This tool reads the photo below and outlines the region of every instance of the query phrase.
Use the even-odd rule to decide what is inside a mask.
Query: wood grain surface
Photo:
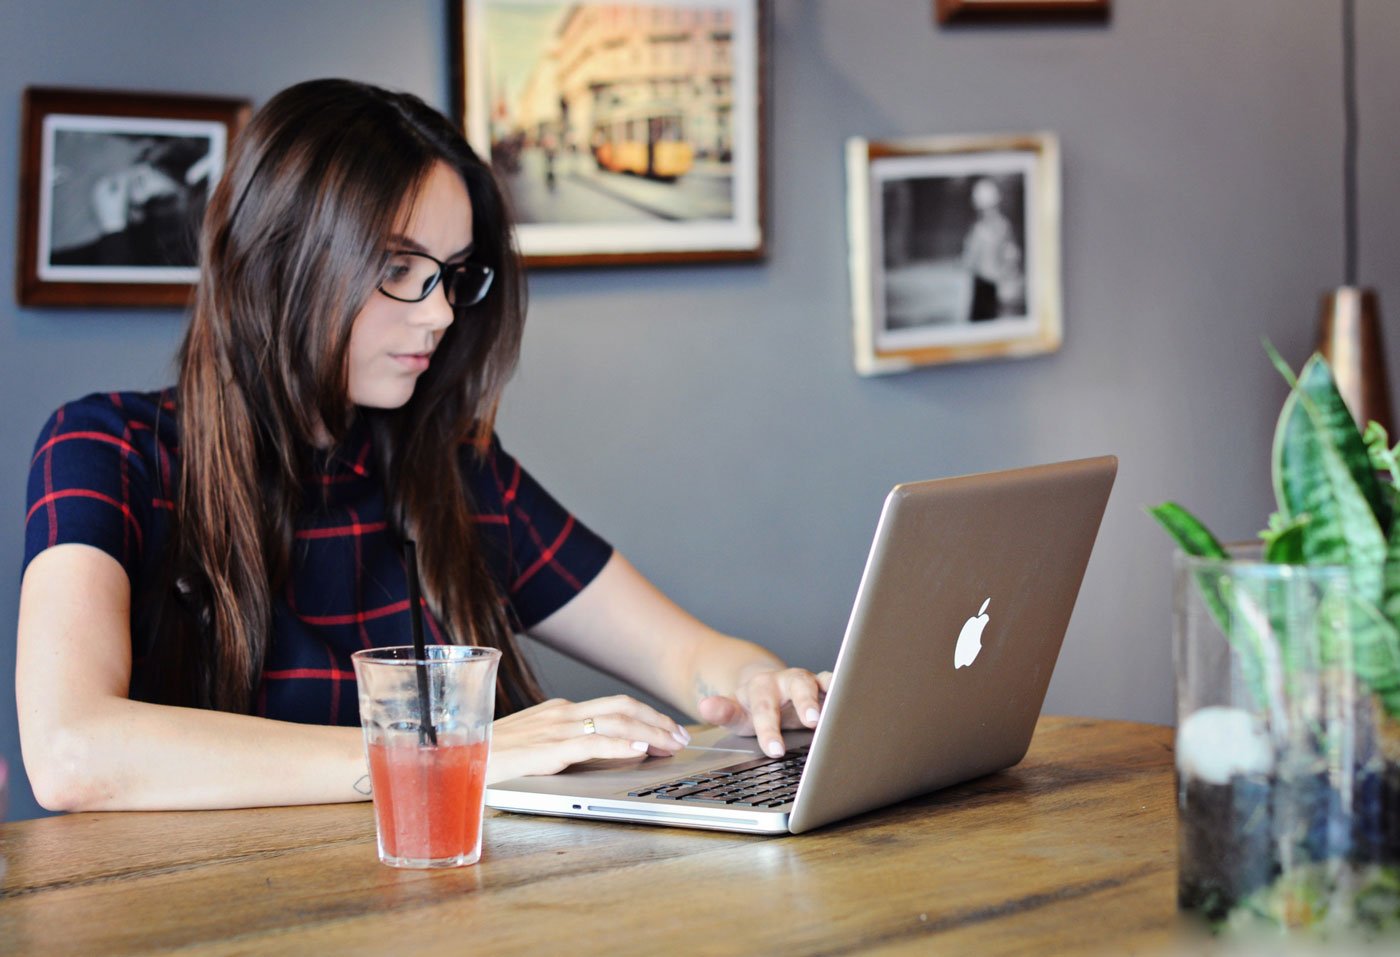
[[[907,953],[993,954],[1154,953],[1177,949],[1172,728],[1092,719],[1042,717],[1028,757],[1014,769],[799,836],[773,838],[488,813],[483,859],[475,867],[433,872],[396,870],[377,863],[370,805],[163,813],[92,813],[5,824],[0,829],[0,853],[9,863],[0,894],[0,954],[519,954],[564,953],[798,954]]]

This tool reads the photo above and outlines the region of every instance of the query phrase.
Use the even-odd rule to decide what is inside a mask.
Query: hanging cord
[[[1356,94],[1355,19],[1355,0],[1342,0],[1342,52],[1344,79],[1345,145],[1344,152],[1345,254],[1345,281],[1348,286],[1357,286],[1358,248],[1358,124]]]

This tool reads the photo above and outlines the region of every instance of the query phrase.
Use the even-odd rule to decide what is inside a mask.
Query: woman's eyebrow
[[[389,237],[389,240],[392,245],[405,251],[425,253],[427,252],[426,248],[409,237],[399,234],[395,234]]]
[[[391,244],[405,251],[429,254],[429,250],[409,237],[397,234],[390,237]],[[469,256],[474,249],[475,243],[471,242],[461,249],[447,257],[445,261],[450,261]]]

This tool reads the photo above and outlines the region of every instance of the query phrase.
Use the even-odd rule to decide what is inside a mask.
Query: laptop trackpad
[[[590,774],[603,771],[618,772],[629,772],[649,776],[677,776],[697,770],[722,766],[764,756],[754,737],[727,733],[724,728],[708,727],[696,733],[689,745],[673,756],[593,760],[579,763],[565,770],[562,775]]]
[[[598,795],[629,791],[675,779],[690,774],[722,767],[764,756],[754,737],[731,734],[722,728],[708,727],[695,734],[690,745],[671,757],[590,761],[575,765],[557,775],[513,779],[495,786],[496,790],[559,794],[585,793]],[[813,733],[809,731],[784,731],[784,740],[790,748],[809,743]]]

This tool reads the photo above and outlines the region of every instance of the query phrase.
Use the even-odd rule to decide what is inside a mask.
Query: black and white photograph
[[[890,176],[882,181],[885,332],[928,326],[948,326],[1001,319],[1026,322],[1026,177],[1023,171],[990,172],[984,168],[979,174],[956,173],[939,176]]]
[[[41,278],[80,281],[122,281],[128,277],[193,282],[197,257],[196,232],[210,186],[220,172],[226,145],[221,124],[171,121],[160,123],[105,118],[50,116],[45,123],[45,155],[40,240]]]
[[[34,304],[164,304],[183,301],[197,277],[198,230],[208,198],[221,173],[244,105],[239,101],[210,101],[193,98],[134,95],[124,103],[120,93],[29,90],[26,154],[33,166],[26,170],[24,252],[32,264],[20,286]],[[146,115],[127,115],[143,109]]]
[[[1058,166],[1052,137],[1040,135],[1021,138],[950,138],[874,143],[859,139],[848,143],[850,228],[857,367],[864,374],[895,371],[915,365],[1030,354],[1059,346],[1058,249]]]

